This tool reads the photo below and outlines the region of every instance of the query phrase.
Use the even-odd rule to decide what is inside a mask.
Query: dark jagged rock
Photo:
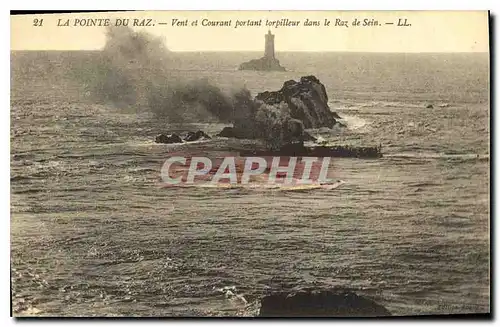
[[[249,135],[246,130],[238,129],[237,129],[233,127],[224,127],[221,132],[215,135],[218,137],[236,138],[239,139],[250,139],[254,138],[254,135]]]
[[[291,118],[286,121],[287,128],[283,134],[283,142],[287,143],[299,141],[303,141],[305,130],[304,132],[304,127],[303,123],[299,120]]]
[[[250,60],[250,61],[242,63],[239,67],[239,70],[244,70],[265,71],[286,71],[286,69],[280,65],[279,60],[275,58],[262,57],[262,58]]]
[[[335,126],[346,127],[337,121],[340,117],[330,110],[325,86],[314,75],[300,77],[299,81],[290,80],[285,82],[279,91],[267,91],[257,94],[253,100],[248,90],[236,94],[233,100],[233,105],[235,109],[233,113],[233,128],[227,127],[217,135],[219,136],[246,139],[259,139],[264,141],[267,148],[275,151],[287,143],[310,141],[316,140],[304,131],[309,128],[331,128]]]
[[[170,144],[175,143],[181,143],[183,142],[180,136],[174,133],[170,134],[160,134],[155,137],[155,142],[158,143]]]
[[[285,82],[280,90],[271,92],[267,91],[258,94],[255,99],[263,102],[268,105],[277,106],[284,101],[292,118],[302,121],[305,128],[333,127],[336,122],[336,117],[340,118],[337,114],[332,112],[328,105],[328,98],[325,87],[314,75],[301,77],[299,82],[291,80]]]
[[[220,132],[215,136],[231,138],[236,138],[236,133],[235,135],[234,128],[232,127],[224,127],[221,132]]]
[[[266,296],[261,300],[260,317],[369,317],[390,316],[391,314],[385,307],[366,297],[350,292],[323,290],[319,291],[301,291],[294,293],[289,293],[283,292]]]
[[[215,135],[221,137],[244,139],[255,139],[264,138],[274,131],[266,131],[261,128],[249,120],[245,120],[235,124],[236,127],[224,127],[222,131]],[[306,132],[301,121],[296,119],[288,118],[283,123],[284,126],[281,126],[280,130],[273,132],[280,133],[276,136],[284,143],[287,143],[301,141],[315,141],[316,139]]]
[[[184,141],[189,142],[205,139],[211,139],[211,137],[202,131],[200,130],[196,132],[189,131],[184,138]]]
[[[426,108],[431,109],[433,108],[433,105],[432,104],[428,104],[427,103]]]
[[[338,112],[332,112],[332,116],[336,119],[341,119],[341,117],[336,113]]]
[[[317,140],[318,139],[311,135],[309,133],[304,131],[302,138],[302,141],[309,141],[316,142]]]

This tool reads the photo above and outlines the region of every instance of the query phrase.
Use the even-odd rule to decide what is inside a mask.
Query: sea
[[[155,134],[200,129],[212,136],[228,125],[209,118],[172,123],[158,118],[146,110],[122,110],[118,104],[95,100],[74,75],[81,68],[92,64],[95,51],[11,51],[10,145],[11,149],[11,283],[12,311],[15,316],[156,316],[256,316],[261,296],[277,291],[293,291],[308,288],[342,288],[372,298],[396,315],[408,316],[490,312],[490,144],[489,55],[485,53],[342,53],[283,52],[275,54],[287,72],[238,71],[238,64],[262,55],[258,53],[214,52],[181,52],[171,54],[176,61],[170,72],[190,81],[205,78],[224,91],[245,86],[253,95],[266,90],[277,90],[288,80],[313,74],[325,85],[331,110],[337,112],[347,127],[323,138],[332,144],[359,146],[382,146],[382,159],[332,158],[335,174],[344,184],[334,189],[161,188],[160,170],[168,154],[176,145],[155,144]]]

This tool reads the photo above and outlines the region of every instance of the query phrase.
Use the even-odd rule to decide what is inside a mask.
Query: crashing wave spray
[[[109,27],[106,33],[106,43],[99,55],[98,63],[85,73],[86,78],[85,83],[88,87],[91,95],[99,101],[110,102],[120,107],[133,109],[137,112],[142,111],[149,111],[172,122],[180,122],[185,120],[186,114],[200,106],[222,121],[229,121],[232,115],[233,109],[231,96],[226,95],[216,86],[212,84],[206,79],[190,81],[179,80],[179,77],[172,74],[176,59],[164,44],[162,39],[145,32],[137,32],[128,27]]]

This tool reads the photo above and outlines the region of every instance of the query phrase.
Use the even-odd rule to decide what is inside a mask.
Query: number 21
[[[39,27],[42,26],[43,22],[43,19],[34,19],[33,22],[33,26]]]

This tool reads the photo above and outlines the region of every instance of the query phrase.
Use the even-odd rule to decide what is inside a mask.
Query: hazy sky
[[[133,19],[151,19],[155,26],[147,27],[133,27],[138,30],[145,30],[164,39],[168,48],[173,51],[263,51],[264,41],[263,35],[270,29],[276,35],[275,42],[276,51],[343,51],[369,52],[488,52],[489,45],[488,22],[488,13],[483,11],[313,11],[144,11],[140,12],[129,12],[11,16],[11,50],[83,50],[100,49],[105,43],[104,27],[90,27],[74,26],[76,19],[109,18],[112,25],[119,19],[130,19],[129,26],[133,25]],[[283,19],[300,22],[299,26],[266,27],[266,21],[279,21]],[[201,26],[204,19],[208,21],[231,21],[231,27],[215,27]],[[307,19],[324,23],[325,19],[331,20],[330,26],[307,27],[302,24]],[[262,21],[260,27],[251,26],[235,27],[237,21]],[[188,20],[188,26],[172,26],[173,19]],[[380,26],[362,26],[365,19],[378,21]],[[337,19],[347,22],[348,26],[334,26]],[[397,27],[399,19],[405,21],[412,26]],[[361,22],[361,26],[352,27],[352,21],[357,18]],[[42,26],[34,26],[34,19],[43,19]],[[63,24],[69,19],[70,27],[57,27],[58,23]],[[190,26],[197,19],[199,26]]]

